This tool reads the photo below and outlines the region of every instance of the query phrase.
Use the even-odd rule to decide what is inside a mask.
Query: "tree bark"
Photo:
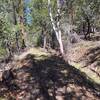
[[[16,11],[16,9],[14,1],[12,1],[13,11],[13,13],[14,25],[18,25],[17,24]],[[15,32],[16,44],[17,52],[19,52],[19,43],[18,32]]]
[[[90,39],[91,27],[90,19],[86,14],[85,17],[84,17],[87,24],[87,28],[85,36],[85,39]]]
[[[27,33],[25,32],[24,25],[24,11],[23,13],[24,7],[24,1],[23,0],[19,0],[19,12],[18,10],[19,14],[19,19],[20,29],[22,36],[22,48],[25,48],[26,46],[27,37]]]
[[[60,7],[59,0],[57,0],[57,20],[56,24],[55,24],[52,13],[51,8],[51,2],[52,1],[48,0],[48,7],[50,19],[53,27],[54,32],[55,30],[56,37],[58,41],[60,48],[61,55],[62,54],[64,54],[64,52],[62,40],[61,36],[60,23],[59,19],[60,17]]]

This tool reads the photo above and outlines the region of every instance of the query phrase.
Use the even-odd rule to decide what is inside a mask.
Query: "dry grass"
[[[50,56],[50,54],[46,52],[44,52],[44,50],[40,48],[30,48],[30,49],[24,52],[20,55],[15,55],[14,59],[17,60],[21,60],[25,58],[28,54],[34,55],[34,58],[40,60],[40,59],[44,59],[49,56]]]

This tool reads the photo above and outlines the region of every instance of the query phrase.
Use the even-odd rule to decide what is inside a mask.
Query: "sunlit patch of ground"
[[[100,41],[93,42],[91,41],[87,41],[89,42],[84,42],[76,44],[73,46],[72,50],[70,50],[68,54],[69,56],[68,55],[69,59],[69,64],[73,66],[83,72],[86,73],[89,78],[93,81],[99,84],[100,84]]]
[[[44,59],[49,56],[50,56],[50,54],[46,52],[44,52],[44,50],[40,48],[30,48],[30,49],[24,52],[20,55],[15,55],[15,60],[21,60],[27,56],[29,54],[34,55],[35,59]]]

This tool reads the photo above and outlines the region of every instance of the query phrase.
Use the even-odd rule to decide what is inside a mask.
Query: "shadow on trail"
[[[12,72],[16,73],[16,78],[14,81],[17,85],[19,88],[19,89],[12,92],[12,93],[16,92],[15,95],[16,98],[22,98],[21,100],[88,100],[99,100],[100,92],[99,90],[100,88],[98,88],[98,90],[95,89],[93,84],[87,80],[87,77],[71,66],[70,66],[61,58],[56,56],[52,56],[47,59],[43,60],[34,60],[34,56],[32,55],[28,55],[23,61],[28,63],[24,63],[21,68],[16,69]],[[99,85],[97,86],[99,87]],[[17,99],[19,100],[21,99]]]

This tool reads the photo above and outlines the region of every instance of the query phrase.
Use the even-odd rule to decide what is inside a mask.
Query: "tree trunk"
[[[85,35],[85,39],[90,39],[91,27],[90,19],[89,19],[87,15],[85,18],[87,25],[87,31]]]
[[[89,18],[87,18],[87,21],[88,27],[87,33],[89,36],[90,39],[91,27]]]
[[[20,23],[19,21],[20,26],[20,30],[22,35],[22,48],[25,48],[26,46],[27,37],[27,33],[25,32],[24,25],[24,10],[23,12],[24,8],[24,1],[23,0],[19,0],[19,5],[20,3],[19,8],[19,15]]]
[[[15,1],[12,1],[13,11],[13,13],[14,25],[17,25],[17,21],[16,14],[16,8],[14,2]],[[19,52],[19,43],[18,32],[15,32],[16,44],[17,52]]]
[[[52,25],[56,35],[56,37],[58,41],[60,47],[60,51],[63,55],[64,53],[64,52],[62,40],[61,35],[60,24],[59,20],[60,16],[60,7],[59,0],[57,0],[57,8],[58,6],[57,13],[57,25],[55,25],[52,14],[51,9],[51,2],[52,1],[48,0],[48,7],[51,23],[52,21]]]
[[[43,48],[46,49],[46,48],[47,40],[46,42],[47,38],[48,37],[44,36]]]

